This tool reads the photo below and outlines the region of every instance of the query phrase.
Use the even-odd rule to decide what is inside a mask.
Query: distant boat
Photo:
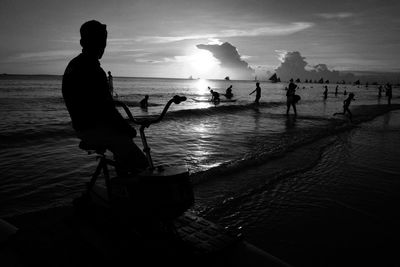
[[[226,75],[225,80],[230,80],[229,76],[227,76]]]
[[[322,77],[318,82],[319,83],[324,83],[324,81]]]
[[[296,81],[296,83],[301,83],[301,82],[300,78],[297,78]]]
[[[276,83],[281,81],[280,80],[277,76],[275,72],[269,79],[272,83]]]
[[[355,85],[360,85],[360,80],[356,80],[358,81],[354,82]]]
[[[188,76],[190,77],[187,79],[192,80],[193,80],[193,77],[192,76]]]

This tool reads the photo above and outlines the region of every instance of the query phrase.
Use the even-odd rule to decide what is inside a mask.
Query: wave
[[[247,110],[256,110],[260,108],[268,108],[277,107],[285,104],[281,102],[269,102],[267,103],[261,103],[258,106],[253,103],[249,104],[221,105],[204,108],[184,109],[173,111],[169,111],[164,119],[173,119],[185,117],[198,117],[205,116],[222,114],[227,113],[231,114],[234,112],[239,112]],[[157,116],[148,116],[152,118]]]
[[[46,139],[51,139],[68,138],[76,136],[71,123],[72,122],[59,122],[61,123],[56,123],[44,125],[36,125],[33,127],[20,130],[4,132],[0,134],[0,139],[3,141],[0,145],[0,147],[7,147],[11,146],[15,147],[15,143],[16,144],[23,146],[29,143],[34,143],[39,140]]]
[[[390,111],[400,109],[400,105],[393,105],[389,106],[383,105],[362,105],[354,108],[353,121],[351,122],[347,120],[332,118],[334,119],[319,118],[311,116],[300,116],[296,119],[316,119],[326,122],[322,125],[309,127],[300,129],[296,132],[282,134],[281,144],[276,144],[276,146],[267,150],[259,143],[255,145],[256,149],[249,154],[238,159],[223,163],[218,166],[209,169],[205,171],[196,172],[192,174],[192,180],[196,183],[200,183],[217,177],[235,174],[241,171],[253,168],[274,160],[282,158],[290,152],[302,147],[315,143],[321,139],[336,135],[342,132],[357,128],[359,124],[369,121]]]

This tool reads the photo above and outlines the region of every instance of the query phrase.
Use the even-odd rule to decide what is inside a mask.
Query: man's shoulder
[[[84,63],[83,59],[82,58],[82,53],[71,60],[68,64],[65,70],[64,75],[68,75],[75,71],[75,70],[81,68]]]

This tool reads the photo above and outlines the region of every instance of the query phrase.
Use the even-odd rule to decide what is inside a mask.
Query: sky
[[[107,25],[108,41],[101,63],[104,70],[113,72],[113,76],[185,78],[189,77],[222,79],[226,76],[239,79],[252,74],[262,79],[279,68],[287,55],[297,51],[307,64],[306,68],[311,68],[324,63],[328,69],[343,72],[359,71],[366,72],[400,72],[400,1],[384,0],[311,0],[307,1],[291,0],[147,0],[142,1],[128,0],[99,1],[55,0],[0,0],[0,73],[29,74],[49,74],[62,75],[68,62],[81,52],[79,28],[86,21],[94,19]]]

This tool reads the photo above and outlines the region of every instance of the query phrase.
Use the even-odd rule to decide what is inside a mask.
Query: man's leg
[[[136,173],[141,171],[145,169],[149,165],[146,157],[139,147],[135,144],[131,138],[127,136],[119,136],[114,139],[109,141],[107,145],[108,149],[112,152],[117,165],[117,169],[121,172],[126,172]]]

